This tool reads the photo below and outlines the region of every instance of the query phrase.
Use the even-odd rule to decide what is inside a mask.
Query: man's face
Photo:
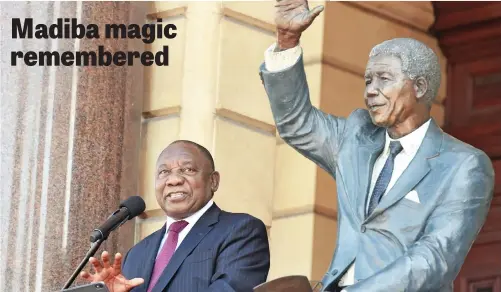
[[[180,142],[171,145],[158,157],[155,183],[156,197],[158,203],[168,216],[178,219],[186,218],[202,208],[212,197],[212,195],[217,189],[219,181],[219,174],[211,169],[209,160],[193,145]]]
[[[411,115],[416,103],[416,96],[414,90],[412,81],[408,79],[402,71],[402,64],[399,58],[392,56],[379,55],[370,59],[367,65],[365,76],[366,85],[365,92],[365,102],[371,117],[374,124],[383,127],[390,128],[403,121]]]

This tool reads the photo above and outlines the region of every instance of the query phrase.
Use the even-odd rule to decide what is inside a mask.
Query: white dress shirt
[[[430,123],[431,119],[417,129],[405,136],[399,139],[391,139],[387,132],[384,149],[380,156],[377,159],[374,165],[372,174],[369,194],[366,201],[369,202],[374,187],[378,177],[384,166],[389,154],[389,143],[396,140],[400,141],[403,149],[395,158],[394,167],[391,179],[384,195],[386,195],[407,167],[414,157],[424,138]],[[268,71],[272,72],[276,72],[284,70],[295,64],[302,53],[302,49],[299,45],[293,48],[284,51],[274,52],[276,46],[276,42],[265,51],[265,66]],[[354,262],[348,269],[339,281],[339,286],[349,286],[354,284]],[[369,205],[367,202],[367,210]]]
[[[178,240],[176,248],[176,250],[192,228],[195,224],[201,217],[213,204],[213,200],[210,200],[205,206],[190,216],[186,218],[182,219],[183,220],[189,223],[188,224],[181,232],[179,232]],[[160,244],[159,248],[157,252],[157,257],[160,252],[168,236],[168,231],[172,223],[177,222],[175,221],[180,221],[167,216],[166,227],[166,231],[164,236]]]

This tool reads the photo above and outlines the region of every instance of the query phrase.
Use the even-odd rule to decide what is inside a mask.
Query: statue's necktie
[[[183,220],[172,223],[168,232],[168,236],[163,246],[161,251],[157,257],[155,263],[149,286],[147,291],[150,292],[154,287],[171,258],[174,253],[177,246],[179,233],[188,225],[188,222]]]
[[[371,214],[379,203],[382,197],[385,193],[389,183],[391,179],[394,166],[394,161],[396,156],[401,152],[403,148],[399,141],[391,141],[389,147],[390,153],[380,174],[379,175],[373,190],[372,195],[370,199],[367,215],[368,216]]]

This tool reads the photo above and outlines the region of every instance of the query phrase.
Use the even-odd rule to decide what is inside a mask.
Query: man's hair
[[[423,43],[411,38],[397,38],[385,41],[375,46],[370,52],[369,57],[370,58],[380,55],[389,55],[394,56],[400,59],[402,64],[402,71],[409,79],[414,80],[419,77],[424,77],[428,83],[428,89],[424,96],[427,103],[430,107],[436,97],[440,86],[441,74],[438,58],[432,49]]]
[[[200,150],[205,157],[209,162],[210,163],[211,171],[214,171],[215,169],[215,164],[212,156],[210,152],[203,146],[195,142],[187,140],[177,140],[173,142],[168,146],[179,143],[189,144],[194,146],[199,150]]]

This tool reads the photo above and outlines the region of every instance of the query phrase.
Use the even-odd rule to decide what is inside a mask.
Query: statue
[[[278,40],[265,53],[265,62],[261,65],[260,74],[267,93],[278,132],[286,143],[327,171],[337,181],[338,219],[337,245],[329,268],[322,280],[323,291],[367,292],[408,291],[453,291],[453,283],[471,246],[485,221],[493,195],[494,173],[491,161],[485,153],[444,133],[430,115],[431,107],[440,86],[440,67],[436,54],[422,42],[408,38],[398,38],[385,41],[375,46],[370,52],[365,74],[365,91],[364,98],[367,109],[356,109],[347,117],[339,117],[325,113],[311,105],[300,43],[300,36],[323,10],[323,5],[309,9],[307,0],[283,0],[277,2],[276,24]]]

